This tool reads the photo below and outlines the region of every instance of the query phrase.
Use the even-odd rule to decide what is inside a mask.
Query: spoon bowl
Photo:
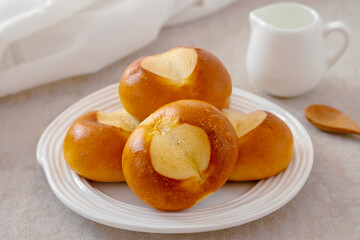
[[[321,130],[328,132],[343,133],[347,133],[356,134],[360,135],[360,126],[356,123],[348,116],[339,110],[325,105],[309,105],[305,110],[305,115],[309,122]]]

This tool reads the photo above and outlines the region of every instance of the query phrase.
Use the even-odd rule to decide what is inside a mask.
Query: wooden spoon
[[[329,106],[323,105],[310,105],[305,110],[305,115],[309,122],[311,123],[321,130],[329,132],[344,133],[349,133],[356,134],[360,135],[360,126],[353,121],[352,119],[342,112],[336,109]]]

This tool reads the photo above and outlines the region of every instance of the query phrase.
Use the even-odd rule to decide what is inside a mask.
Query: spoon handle
[[[347,127],[347,131],[348,129],[349,133],[360,135],[360,125],[359,125],[355,122],[353,120],[349,119],[348,122]]]
[[[352,133],[355,134],[360,135],[360,126],[358,129],[354,129]]]

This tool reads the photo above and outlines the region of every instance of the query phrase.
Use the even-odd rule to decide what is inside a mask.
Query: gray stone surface
[[[304,109],[311,104],[327,104],[341,109],[360,124],[360,39],[360,1],[354,0],[332,1],[300,1],[316,9],[321,15],[324,21],[341,20],[349,24],[352,30],[351,44],[346,54],[327,74],[321,84],[314,90],[300,97],[287,99],[275,98],[259,91],[248,78],[245,67],[246,50],[250,32],[247,16],[250,11],[271,2],[261,1],[240,0],[239,2],[206,18],[176,27],[163,29],[158,39],[144,48],[98,72],[63,80],[31,89],[14,95],[0,98],[0,239],[360,239],[360,136],[329,134],[320,131],[308,123],[303,114]],[[73,212],[60,202],[51,190],[41,167],[37,162],[35,154],[37,143],[43,131],[52,120],[65,109],[78,100],[95,91],[110,84],[118,82],[127,65],[140,56],[161,52],[178,45],[195,45],[209,50],[219,57],[228,68],[235,86],[259,95],[281,106],[298,118],[308,131],[313,141],[315,152],[314,166],[308,181],[296,197],[279,210],[254,222],[224,230],[192,234],[153,234],[128,231],[105,226],[84,218]],[[333,49],[341,39],[336,33],[328,40],[328,46]]]

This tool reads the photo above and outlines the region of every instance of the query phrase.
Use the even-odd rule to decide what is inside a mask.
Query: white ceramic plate
[[[164,233],[180,233],[201,232],[221,229],[243,224],[260,218],[280,208],[294,197],[305,183],[310,173],[313,162],[313,148],[311,140],[307,132],[297,119],[281,108],[274,104],[253,94],[234,88],[231,101],[231,109],[246,113],[259,109],[271,111],[277,115],[289,125],[294,137],[294,156],[287,169],[279,174],[268,179],[256,182],[232,183],[227,183],[217,192],[202,202],[187,210],[179,212],[165,212],[159,211],[145,205],[133,195],[125,183],[95,183],[78,176],[67,165],[62,154],[62,143],[67,130],[73,121],[81,115],[91,110],[117,111],[122,108],[118,95],[118,84],[114,84],[100,90],[88,96],[71,106],[56,118],[47,128],[39,140],[37,151],[37,159],[43,168],[50,186],[56,195],[64,204],[77,213],[96,222],[122,229],[145,232]]]

